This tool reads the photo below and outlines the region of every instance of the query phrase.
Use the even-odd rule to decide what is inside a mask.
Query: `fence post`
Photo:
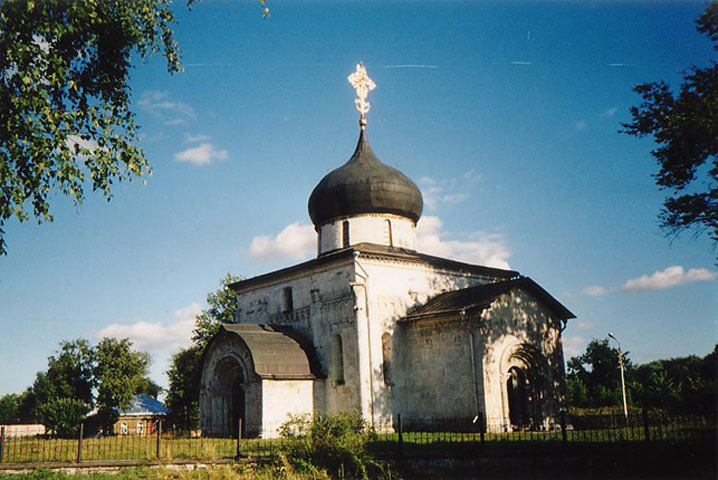
[[[401,413],[397,414],[398,434],[398,440],[399,458],[403,458],[404,453],[403,450],[403,428],[402,426]]]
[[[77,453],[77,463],[81,463],[82,461],[82,447],[83,441],[84,427],[84,423],[81,423],[80,426],[78,442]]]
[[[238,420],[237,439],[236,452],[235,461],[239,461],[243,456],[241,450],[242,425],[242,420],[240,417]]]
[[[1,426],[3,427],[0,427],[0,464],[3,460],[4,449],[5,439],[5,434],[6,430],[5,426]]]
[[[643,412],[643,419],[644,431],[645,441],[649,442],[650,440],[649,422],[648,413],[646,409],[644,407]]]
[[[565,410],[561,410],[561,427],[562,439],[562,443],[564,446],[567,445],[568,441],[567,434],[567,415]]]
[[[161,456],[161,435],[162,425],[162,421],[160,418],[157,423],[157,427],[156,448],[156,457],[159,459]]]

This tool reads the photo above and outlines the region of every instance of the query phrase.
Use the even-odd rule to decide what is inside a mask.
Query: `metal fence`
[[[625,418],[621,415],[600,415],[565,417],[536,426],[517,427],[506,424],[501,418],[480,421],[448,419],[402,422],[400,414],[388,424],[375,424],[368,437],[368,446],[374,454],[390,457],[415,457],[448,456],[463,454],[480,455],[488,448],[545,448],[554,449],[569,448],[573,445],[607,445],[626,442],[695,444],[716,441],[716,417],[661,415],[649,415],[644,413]],[[200,437],[160,429],[153,435],[121,435],[84,437],[82,428],[77,438],[54,438],[46,436],[10,436],[3,427],[0,432],[0,463],[8,464],[23,463],[70,462],[158,461],[193,460],[210,461],[243,457],[265,457],[286,447],[290,442],[303,441],[308,439]]]

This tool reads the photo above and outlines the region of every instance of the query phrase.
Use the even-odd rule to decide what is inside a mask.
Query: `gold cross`
[[[370,91],[377,87],[371,78],[367,74],[366,69],[362,62],[356,65],[356,71],[349,75],[348,78],[349,83],[354,87],[358,98],[355,99],[355,105],[361,116],[360,119],[360,124],[363,129],[366,123],[365,119],[365,115],[370,109],[371,105],[366,99]]]

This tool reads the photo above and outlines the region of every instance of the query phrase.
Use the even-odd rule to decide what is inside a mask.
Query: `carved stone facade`
[[[226,324],[210,343],[204,359],[201,396],[202,430],[209,434],[234,433],[241,419],[244,434],[272,436],[290,415],[302,413],[357,411],[376,429],[392,429],[399,413],[407,424],[446,418],[470,423],[482,418],[491,429],[544,428],[559,414],[564,386],[564,367],[560,333],[573,314],[537,284],[515,271],[466,264],[416,252],[416,228],[424,204],[419,190],[409,178],[375,158],[363,129],[350,161],[326,175],[310,195],[309,212],[317,232],[317,259],[232,284],[240,305],[233,324]]]
[[[564,383],[561,331],[570,313],[527,277],[522,277],[516,272],[463,264],[420,254],[365,243],[292,267],[234,284],[240,307],[236,320],[238,324],[257,324],[287,327],[305,339],[307,362],[317,364],[312,378],[301,379],[283,378],[281,372],[269,379],[257,374],[253,358],[257,355],[236,335],[227,335],[212,342],[205,359],[202,383],[202,427],[209,433],[230,433],[236,431],[231,419],[242,417],[246,434],[275,435],[279,425],[295,413],[357,411],[377,429],[393,428],[398,413],[408,423],[439,419],[472,421],[478,416],[486,420],[489,428],[543,428],[559,414]],[[506,286],[478,307],[467,301],[441,311],[425,311],[446,292],[469,292],[468,300],[482,294],[482,287]],[[285,310],[288,293],[292,295],[292,311]],[[242,394],[242,401],[231,399]]]

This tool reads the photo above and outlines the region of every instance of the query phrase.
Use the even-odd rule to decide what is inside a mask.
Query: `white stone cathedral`
[[[548,428],[560,412],[564,387],[564,367],[561,334],[573,314],[533,280],[514,271],[469,264],[417,252],[416,227],[423,209],[422,195],[415,183],[401,172],[380,162],[370,147],[366,133],[367,93],[375,87],[360,63],[349,79],[356,89],[361,128],[358,143],[348,162],[324,176],[309,197],[309,213],[317,233],[317,258],[232,284],[240,306],[233,323],[224,325],[207,347],[202,366],[200,404],[203,435],[233,434],[240,419],[246,436],[273,436],[291,414],[358,411],[370,426],[384,430],[395,427],[398,413],[406,426],[433,420],[449,420],[473,425],[482,421],[489,429]]]

